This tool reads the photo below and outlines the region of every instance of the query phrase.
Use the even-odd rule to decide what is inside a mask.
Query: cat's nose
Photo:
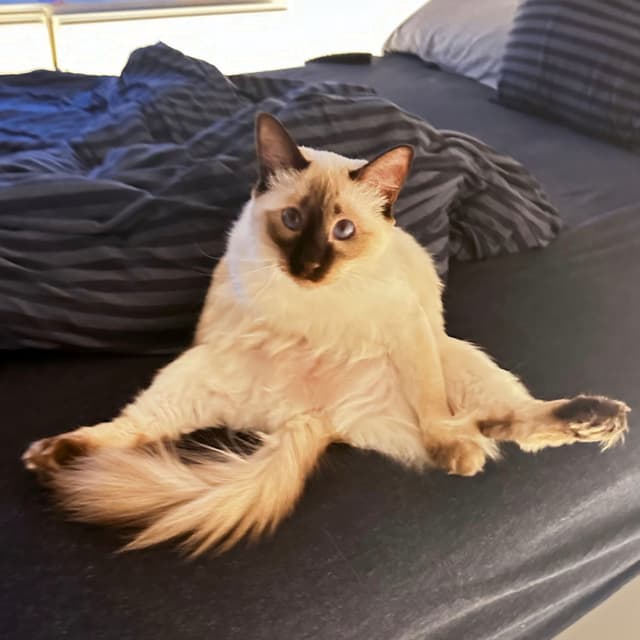
[[[322,263],[317,261],[311,261],[305,263],[304,268],[304,277],[308,279],[313,280],[317,278],[321,274],[322,268]]]

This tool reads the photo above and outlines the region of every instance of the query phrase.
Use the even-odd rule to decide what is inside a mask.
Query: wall
[[[396,25],[426,1],[421,0],[290,0],[288,11],[169,18],[128,21],[61,25],[57,31],[57,46],[60,69],[84,73],[118,74],[131,50],[160,40],[191,55],[210,61],[226,73],[232,73],[300,65],[308,58],[332,52],[361,50],[379,53],[386,37]],[[34,34],[24,39],[16,52],[16,41],[8,45],[0,26],[0,72],[17,72],[32,68],[50,66],[45,40],[40,47],[40,39]],[[37,55],[31,55],[27,61],[23,54],[37,42]]]
[[[10,24],[0,24],[0,73],[21,73],[40,68],[53,69],[47,29],[44,21],[35,19],[31,22]]]

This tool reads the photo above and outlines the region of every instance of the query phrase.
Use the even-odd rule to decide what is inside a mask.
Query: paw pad
[[[599,396],[586,396],[582,395],[567,401],[554,411],[554,417],[567,424],[567,428],[575,440],[587,442],[600,442],[605,449],[613,445],[624,437],[624,433],[628,430],[627,421],[628,406],[622,402]]]
[[[54,471],[74,458],[87,453],[87,447],[83,442],[76,438],[64,436],[59,436],[55,437],[47,438],[32,443],[28,448],[22,457],[25,467],[30,470],[42,472],[50,472]]]

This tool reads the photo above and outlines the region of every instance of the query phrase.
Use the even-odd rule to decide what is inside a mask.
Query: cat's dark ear
[[[256,189],[259,193],[267,190],[270,177],[277,171],[282,169],[297,170],[302,170],[308,167],[309,163],[301,153],[293,139],[279,120],[267,113],[262,112],[257,115],[255,127],[256,148],[259,168],[259,181]]]
[[[349,175],[354,180],[369,184],[383,194],[387,200],[388,205],[385,209],[385,216],[393,218],[391,208],[396,200],[409,172],[414,154],[413,148],[408,145],[401,145],[386,151],[358,169],[351,171]]]

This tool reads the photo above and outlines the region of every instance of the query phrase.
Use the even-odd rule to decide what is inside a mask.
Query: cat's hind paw
[[[52,473],[74,458],[87,453],[88,449],[87,443],[82,439],[76,436],[68,434],[64,434],[35,441],[29,445],[22,457],[25,468],[32,471],[44,474]]]
[[[485,450],[478,444],[470,440],[461,440],[463,439],[444,443],[444,442],[433,443],[427,446],[427,451],[432,462],[436,466],[446,471],[451,475],[471,476],[475,475],[483,470],[487,458]]]
[[[553,412],[556,419],[562,422],[567,433],[575,442],[599,442],[602,450],[606,450],[624,439],[625,434],[628,430],[627,415],[630,409],[625,403],[601,396],[594,396],[580,395],[558,406]]]

